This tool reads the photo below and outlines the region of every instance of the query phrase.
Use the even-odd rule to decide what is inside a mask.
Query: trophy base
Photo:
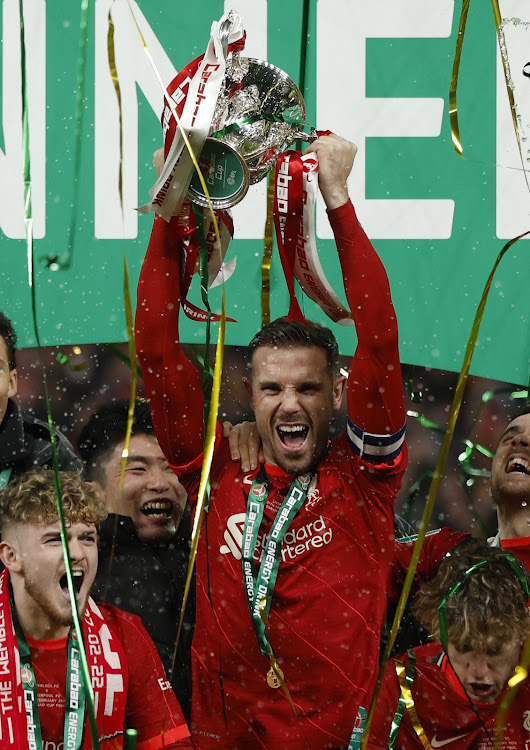
[[[220,140],[213,138],[207,138],[198,160],[201,171],[213,209],[225,209],[233,206],[240,202],[247,193],[250,182],[249,170],[245,162],[233,148]],[[193,202],[202,206],[209,206],[204,188],[196,171],[188,188],[187,197]]]

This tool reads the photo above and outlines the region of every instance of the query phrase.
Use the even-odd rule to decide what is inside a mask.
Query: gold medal
[[[270,688],[276,689],[281,686],[281,682],[273,668],[271,667],[267,673],[267,682]],[[282,681],[284,679],[284,675],[282,670],[278,666],[278,673]]]

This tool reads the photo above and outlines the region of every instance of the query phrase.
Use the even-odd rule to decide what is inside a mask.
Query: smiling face
[[[333,378],[324,348],[314,346],[299,346],[280,348],[261,346],[255,350],[252,360],[252,379],[247,384],[259,434],[262,441],[266,463],[279,466],[288,472],[298,476],[314,469],[325,453],[333,411],[340,407],[344,385],[344,377]]]
[[[486,703],[493,703],[506,687],[509,679],[513,676],[516,667],[519,663],[520,652],[522,643],[514,639],[509,642],[505,642],[499,650],[493,653],[481,653],[471,650],[458,651],[450,641],[448,645],[448,655],[454,670],[463,685],[471,700]]]
[[[111,452],[103,467],[104,476],[102,486],[107,511],[131,517],[139,538],[143,541],[161,542],[170,540],[176,533],[186,502],[186,492],[167,462],[155,436],[147,434],[136,434],[131,437],[125,471],[122,491],[120,496],[119,486],[124,442],[118,443]]]
[[[17,370],[9,368],[9,358],[6,344],[4,338],[0,335],[0,425],[2,422],[6,412],[8,399],[16,395],[17,389]]]
[[[25,632],[32,637],[42,639],[56,639],[67,635],[73,620],[66,578],[66,570],[60,533],[59,521],[53,524],[39,523],[13,523],[5,530],[1,546],[2,560],[10,572],[18,618]],[[75,523],[67,527],[68,543],[77,602],[80,616],[84,613],[89,595],[97,570],[98,555],[97,532],[94,524]]]
[[[500,506],[514,501],[519,505],[524,502],[530,503],[530,414],[524,414],[511,421],[501,438],[492,463],[491,478],[491,492],[494,502]]]

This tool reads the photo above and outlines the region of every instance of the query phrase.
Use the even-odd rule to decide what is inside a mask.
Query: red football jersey
[[[500,539],[500,546],[515,557],[530,570],[530,537],[522,537],[518,538]]]
[[[329,213],[338,248],[348,301],[355,319],[358,342],[348,383],[348,432],[334,442],[318,467],[316,486],[294,519],[283,541],[281,562],[269,617],[269,638],[297,711],[296,717],[282,691],[267,686],[268,659],[260,653],[245,597],[241,558],[241,540],[248,492],[254,474],[243,474],[230,458],[227,441],[217,441],[211,476],[210,506],[198,549],[196,624],[192,657],[193,679],[192,737],[196,748],[299,750],[347,747],[359,706],[368,708],[377,670],[380,637],[386,606],[386,585],[394,550],[393,504],[406,463],[403,447],[405,414],[396,322],[385,270],[356,218],[351,202]],[[202,395],[199,376],[178,346],[179,260],[177,229],[157,217],[140,280],[136,324],[138,349],[158,440],[193,501],[196,497],[203,439]],[[255,557],[262,553],[265,536],[293,478],[276,467],[266,466],[271,487]]]
[[[113,638],[118,638],[125,652],[127,662],[123,667],[123,680],[115,683],[115,690],[126,690],[126,705],[123,724],[138,731],[138,750],[155,750],[159,748],[173,746],[191,748],[189,731],[175,696],[166,677],[156,649],[139,618],[109,605],[98,604]],[[43,743],[45,750],[59,750],[63,745],[67,660],[67,638],[55,640],[39,640],[28,637],[37,689]],[[107,747],[117,748],[123,746],[123,737],[105,739],[100,737],[101,750]],[[85,735],[90,732],[87,715],[85,711]],[[112,638],[107,647],[112,651]],[[162,726],[165,732],[163,740],[161,734]]]
[[[471,535],[456,531],[448,527],[443,527],[426,534],[421,550],[416,570],[415,586],[423,581],[431,579],[436,573],[437,567],[447,553],[452,551],[461,544],[472,539]],[[416,536],[399,539],[395,541],[395,551],[392,574],[389,580],[389,598],[394,599],[399,598],[406,574],[409,568],[416,540]],[[413,594],[416,588],[412,587]]]
[[[491,739],[495,740],[495,723],[502,695],[493,703],[474,703],[474,710],[461,688],[457,689],[457,679],[447,661],[443,661],[440,644],[433,643],[413,649],[416,656],[416,671],[411,690],[419,722],[432,748],[446,747],[450,750],[491,750],[492,744]],[[387,665],[376,707],[366,750],[388,749],[392,721],[395,715],[400,694],[400,689],[395,660],[391,660]],[[522,685],[508,712],[500,750],[522,750],[530,746],[530,684],[527,679]],[[394,750],[423,750],[424,745],[414,728],[409,712],[405,708]],[[398,658],[408,668],[408,654]]]

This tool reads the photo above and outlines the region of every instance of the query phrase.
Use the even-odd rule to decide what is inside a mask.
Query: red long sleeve
[[[176,466],[185,466],[197,458],[203,451],[203,398],[200,375],[184,354],[180,346],[178,320],[181,301],[181,253],[179,233],[176,216],[168,223],[156,215],[146,256],[139,279],[136,318],[136,341],[139,359],[158,441],[169,462]]]
[[[386,272],[382,263],[357,219],[353,205],[349,202],[328,214],[335,237],[342,269],[347,299],[355,321],[358,343],[352,363],[348,384],[348,414],[352,422],[366,432],[379,435],[394,434],[403,427],[406,417],[399,355],[397,322]]]

